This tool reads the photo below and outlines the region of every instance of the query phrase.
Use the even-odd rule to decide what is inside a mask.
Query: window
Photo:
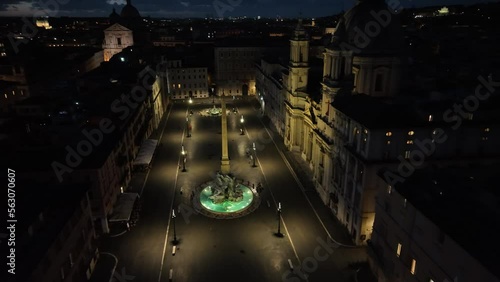
[[[410,270],[411,274],[415,275],[416,271],[416,260],[414,259],[412,259],[411,268]]]
[[[181,84],[178,84],[178,89],[182,88],[181,87]]]
[[[122,45],[121,37],[117,37],[117,43],[118,45]]]
[[[407,145],[411,145],[415,142],[412,140],[407,140],[406,143]]]
[[[391,143],[391,141],[389,140],[385,142],[387,143],[385,144],[390,145]]]
[[[486,128],[485,127],[484,132],[490,132],[490,128]]]
[[[408,159],[410,158],[411,151],[407,150],[406,152],[405,150],[405,158]]]
[[[387,189],[388,194],[392,194],[392,187],[393,186],[389,185],[388,184]]]
[[[400,257],[402,248],[402,244],[400,243],[398,243],[396,253],[397,257]]]
[[[428,117],[428,121],[431,122],[433,121],[433,115],[429,115]]]
[[[387,133],[386,131],[386,136],[388,137],[392,136],[392,132],[388,131]]]
[[[405,198],[403,202],[403,207],[406,208],[407,206],[407,199]]]
[[[409,136],[413,136],[414,135],[414,131],[409,131],[408,134]]]

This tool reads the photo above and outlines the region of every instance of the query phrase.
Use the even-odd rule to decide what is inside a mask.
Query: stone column
[[[229,174],[230,172],[230,162],[228,154],[227,130],[227,119],[226,106],[224,101],[222,97],[221,99],[222,118],[222,128],[221,133],[222,131],[222,147],[221,168],[221,173],[224,174]]]

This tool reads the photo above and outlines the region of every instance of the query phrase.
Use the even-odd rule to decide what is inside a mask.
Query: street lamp
[[[182,146],[182,150],[181,153],[183,157],[183,167],[182,172],[186,172],[186,166],[185,168],[186,160],[186,153],[184,149],[184,146]]]
[[[176,229],[176,223],[175,221],[176,217],[175,210],[172,210],[172,215],[173,225],[174,235],[174,239],[173,241],[174,245],[177,244]]]
[[[256,160],[256,147],[254,142],[253,145],[253,167],[256,167],[255,158]]]
[[[244,120],[243,115],[241,115],[240,122],[241,126],[240,131],[240,135],[244,135],[244,130],[243,126]]]
[[[193,102],[192,98],[190,96],[189,100],[189,104],[192,104]]]
[[[278,230],[276,235],[280,237],[283,235],[281,233],[280,230],[281,212],[281,204],[279,201],[277,211],[278,226]]]
[[[189,137],[187,138],[191,137],[191,128],[189,120],[189,117],[186,117],[186,127],[187,131],[186,133],[186,137]]]

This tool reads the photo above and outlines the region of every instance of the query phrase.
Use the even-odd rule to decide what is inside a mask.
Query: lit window
[[[432,279],[429,279],[429,282],[436,282]]]
[[[178,84],[178,87],[176,88],[180,89],[181,88],[181,84]]]
[[[403,204],[403,205],[406,209],[407,205],[407,200],[405,197]]]
[[[490,128],[486,128],[485,127],[484,132],[490,132]]]
[[[406,152],[405,150],[405,158],[408,159],[410,158],[411,151],[407,150]]]
[[[414,131],[409,131],[408,134],[409,136],[413,136],[414,135]]]
[[[392,132],[388,131],[387,133],[386,131],[386,136],[388,137],[392,136]]]
[[[429,115],[428,120],[430,122],[434,121],[433,120],[433,115]]]
[[[402,244],[400,243],[398,243],[397,248],[396,254],[398,258],[399,256],[400,258],[402,248]]]
[[[172,86],[175,90],[175,82],[173,85],[172,83]]]
[[[364,131],[365,134],[368,134],[368,130],[366,128]]]
[[[391,143],[390,139],[389,141],[386,142],[387,145],[390,145]]]
[[[392,194],[392,187],[393,186],[389,185],[388,184],[387,189],[388,194]]]
[[[488,139],[488,137],[482,137],[482,141],[487,141]]]
[[[408,140],[407,139],[406,144],[410,145],[413,144],[414,141],[412,140]]]
[[[7,94],[4,94],[5,99],[9,98],[7,96]]]
[[[411,274],[415,275],[416,271],[416,260],[414,259],[412,259],[411,267],[410,272],[411,270]]]

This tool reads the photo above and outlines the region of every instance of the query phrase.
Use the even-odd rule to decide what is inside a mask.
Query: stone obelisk
[[[221,168],[221,173],[224,174],[229,174],[230,172],[230,162],[228,154],[227,123],[227,119],[226,106],[224,101],[221,97],[222,123],[221,121],[222,128],[221,133],[222,131],[222,147]]]

